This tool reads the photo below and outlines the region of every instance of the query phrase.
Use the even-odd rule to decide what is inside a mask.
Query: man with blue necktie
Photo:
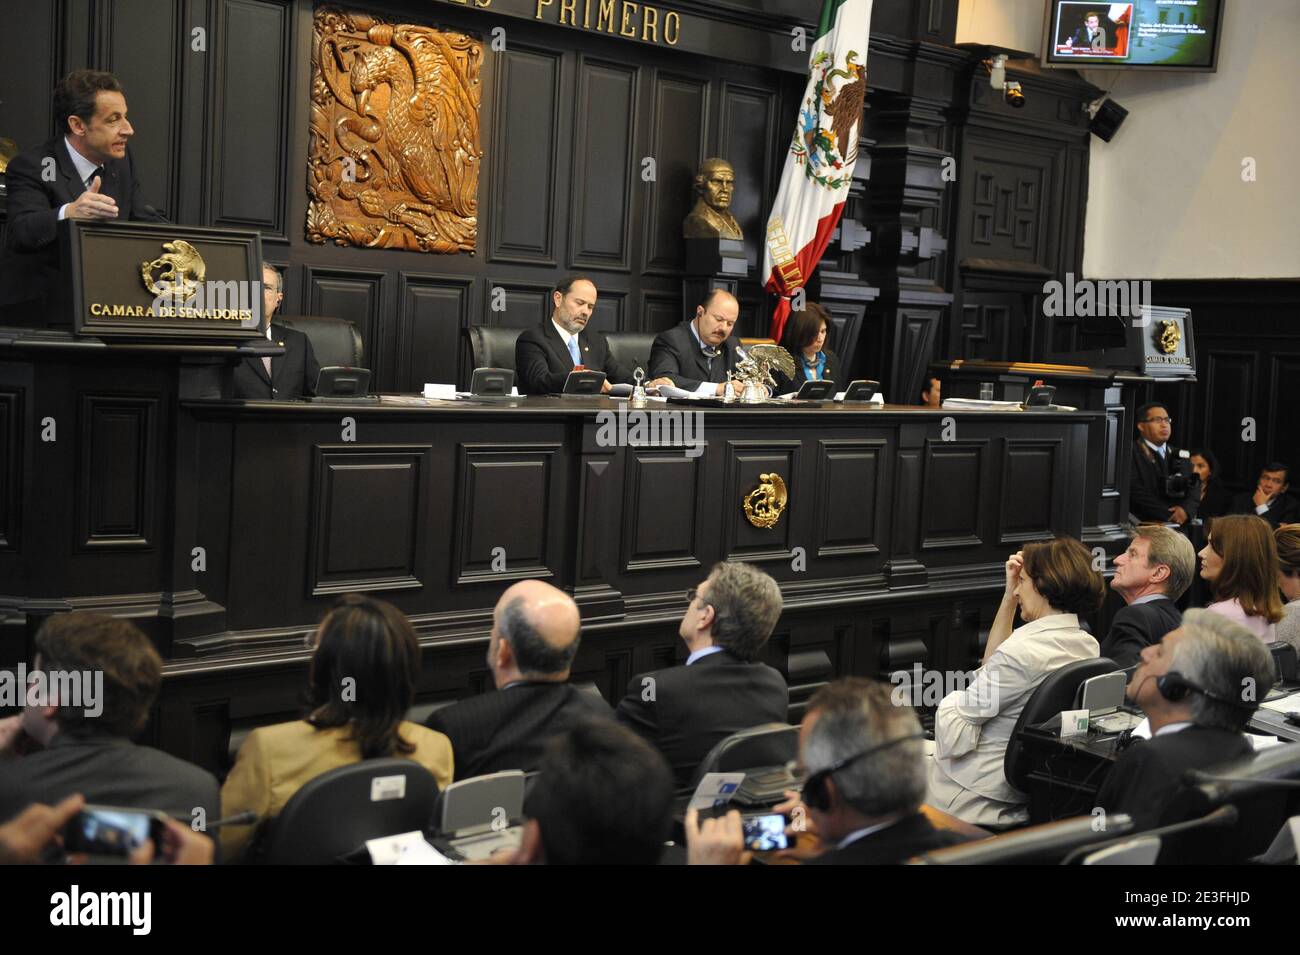
[[[1195,516],[1199,500],[1199,481],[1192,469],[1188,453],[1171,445],[1172,420],[1164,406],[1158,403],[1147,403],[1138,408],[1136,418],[1140,438],[1136,441],[1130,479],[1130,512],[1141,522],[1185,524]]]
[[[612,384],[633,382],[633,372],[616,361],[609,351],[605,336],[599,330],[587,328],[597,300],[597,288],[586,276],[569,276],[560,280],[552,291],[553,312],[550,318],[521,334],[516,344],[516,370],[518,387],[522,394],[552,394],[562,392],[567,377],[577,366],[606,373],[603,392],[608,392]]]
[[[54,90],[53,103],[58,135],[38,148],[25,151],[11,160],[6,171],[8,220],[3,258],[0,262],[0,320],[23,325],[45,324],[46,309],[60,275],[57,224],[64,219],[165,221],[141,198],[127,143],[135,131],[127,118],[127,106],[121,85],[111,73],[80,69],[66,76]]]

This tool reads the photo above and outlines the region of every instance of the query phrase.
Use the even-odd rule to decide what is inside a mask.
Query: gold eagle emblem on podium
[[[773,472],[759,475],[759,485],[743,497],[742,504],[748,521],[755,527],[770,529],[777,523],[787,504],[788,494],[786,484],[778,473]]]
[[[1161,351],[1165,354],[1173,354],[1181,341],[1182,335],[1178,322],[1173,320],[1160,320],[1157,329],[1157,341]]]
[[[206,278],[206,265],[202,257],[194,246],[183,240],[177,239],[162,243],[164,253],[153,260],[142,262],[140,268],[142,282],[147,290],[154,295],[186,302],[195,295]]]

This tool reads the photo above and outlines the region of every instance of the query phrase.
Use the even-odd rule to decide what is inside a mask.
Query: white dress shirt
[[[70,140],[65,135],[65,145],[80,179],[88,188],[90,184],[85,181],[101,167],[82,156],[73,146]],[[58,214],[58,220],[65,220],[68,203],[60,207]]]
[[[714,653],[720,652],[725,648],[721,646],[708,646],[692,652],[688,657],[685,663],[688,666],[700,659]]]
[[[1036,689],[1049,674],[1070,663],[1099,657],[1099,643],[1080,628],[1076,614],[1052,614],[1016,628],[977,672],[967,689],[950,693],[938,706],[935,719],[935,752],[930,765],[928,802],[974,825],[1004,826],[1027,820],[1026,797],[1008,783],[1003,769],[1006,749],[1020,713]]]

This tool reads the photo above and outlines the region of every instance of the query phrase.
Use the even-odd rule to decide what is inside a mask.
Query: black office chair
[[[1082,816],[1043,824],[930,852],[910,860],[908,864],[937,865],[980,865],[1055,864],[1080,847],[1108,840],[1131,831],[1134,823],[1127,814],[1114,813],[1108,817],[1105,831],[1098,831],[1093,816]]]
[[[525,329],[512,327],[476,325],[464,329],[469,341],[474,368],[497,368],[517,371],[515,357],[515,348],[517,340]]]
[[[1291,684],[1297,682],[1297,654],[1295,646],[1282,642],[1276,642],[1269,645],[1275,669],[1276,678],[1283,683]]]
[[[343,319],[323,316],[276,316],[273,321],[304,333],[309,340],[318,364],[322,367],[336,366],[355,367],[365,367],[362,337],[354,324]]]
[[[426,831],[431,825],[439,786],[430,771],[408,759],[370,759],[329,771],[307,782],[288,801],[280,815],[270,824],[263,861],[271,865],[316,865],[341,863],[355,859],[367,840],[412,831]]]
[[[1004,760],[1004,771],[1007,781],[1020,792],[1028,793],[1030,785],[1029,774],[1033,767],[1026,748],[1018,739],[1024,727],[1037,725],[1064,711],[1072,709],[1079,688],[1084,681],[1093,677],[1118,670],[1117,665],[1110,658],[1102,658],[1079,661],[1065,666],[1050,674],[1036,689],[1019,715],[1008,744]]]
[[[606,335],[610,355],[620,364],[632,371],[639,366],[645,372],[646,380],[650,379],[649,357],[656,334],[641,332],[611,332]]]
[[[717,743],[705,757],[693,775],[691,785],[692,792],[706,773],[714,772],[737,772],[760,768],[783,766],[797,758],[799,727],[780,723],[768,723],[736,732]]]

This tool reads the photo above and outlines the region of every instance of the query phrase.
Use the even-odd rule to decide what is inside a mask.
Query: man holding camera
[[[1199,481],[1192,468],[1188,451],[1171,446],[1172,420],[1163,404],[1147,403],[1138,408],[1136,416],[1137,428],[1141,436],[1136,442],[1131,470],[1130,491],[1130,511],[1140,522],[1185,524],[1194,518],[1199,501]]]

